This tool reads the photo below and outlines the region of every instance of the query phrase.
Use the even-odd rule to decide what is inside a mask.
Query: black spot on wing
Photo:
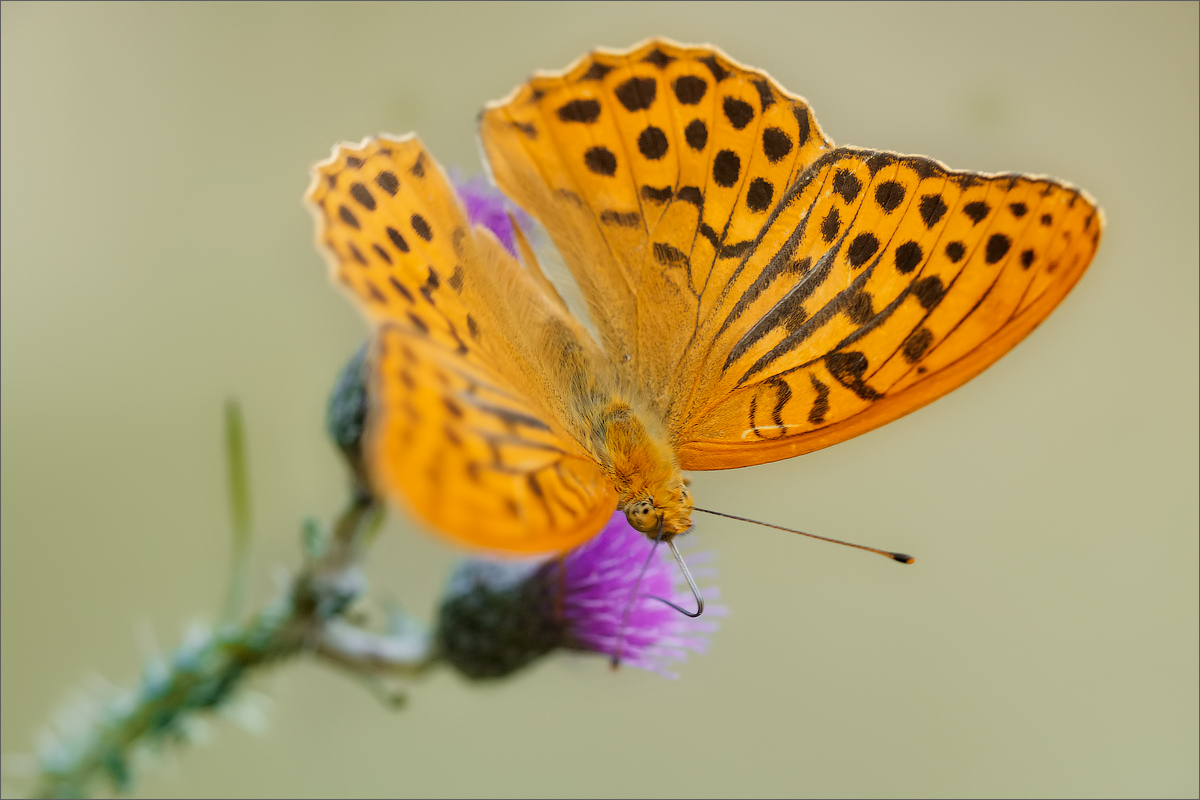
[[[689,262],[687,254],[667,243],[655,242],[652,247],[653,254],[657,262],[661,265],[671,267],[685,265]]]
[[[557,114],[561,121],[566,122],[589,124],[595,122],[601,111],[600,103],[593,99],[576,99],[568,102],[558,109]]]
[[[425,162],[426,156],[424,152],[420,152],[409,171],[414,177],[420,178],[424,178],[425,174]]]
[[[813,424],[820,424],[825,421],[825,417],[829,410],[829,387],[809,372],[810,381],[813,387],[816,392],[816,396],[808,415],[808,421]]]
[[[990,212],[990,207],[984,201],[974,201],[963,207],[963,213],[967,215],[972,221],[976,225],[984,219]]]
[[[692,186],[685,186],[680,188],[676,194],[677,199],[694,205],[697,209],[702,210],[704,201],[703,195],[698,187]]]
[[[784,423],[782,412],[785,405],[789,402],[793,395],[790,385],[786,381],[781,378],[775,378],[768,383],[777,390],[776,403],[772,411],[772,419],[774,423],[780,430],[780,435],[784,435]]]
[[[888,181],[880,184],[876,189],[875,196],[877,202],[885,213],[890,213],[896,209],[904,199],[906,192],[904,187],[901,183],[894,181]]]
[[[364,284],[373,300],[385,305],[388,303],[388,300],[372,282],[366,281]]]
[[[550,431],[550,427],[540,419],[526,413],[476,400],[472,403],[479,411],[498,418],[508,429],[513,430],[518,426],[523,426],[542,431]]]
[[[722,245],[719,250],[719,258],[737,258],[742,256],[752,248],[754,244],[754,240],[744,240],[739,242]]]
[[[859,397],[866,400],[875,400],[881,396],[879,392],[865,383],[864,377],[869,367],[868,359],[861,351],[831,353],[825,357],[825,364],[831,375],[841,384],[852,391]]]
[[[945,295],[946,290],[940,278],[935,275],[930,275],[919,280],[911,286],[911,291],[921,305],[927,310],[931,310],[939,304]]]
[[[648,109],[653,103],[656,98],[657,81],[653,78],[635,76],[622,83],[614,92],[620,103],[630,112]]]
[[[687,125],[684,132],[686,141],[693,150],[700,151],[704,149],[706,145],[708,137],[707,127],[703,121],[699,119],[695,119]]]
[[[987,242],[985,254],[985,259],[988,264],[994,264],[1001,260],[1008,252],[1012,243],[1010,238],[1006,235],[997,233],[992,235]]]
[[[726,149],[720,151],[714,159],[712,172],[714,180],[718,185],[726,188],[734,186],[737,182],[740,175],[740,158],[734,151]]]
[[[775,102],[775,98],[769,82],[764,79],[756,79],[752,81],[759,95],[761,110],[765,112]]]
[[[600,217],[601,223],[626,227],[637,227],[641,222],[641,215],[637,212],[620,212],[612,210],[606,210],[601,213]]]
[[[655,48],[641,60],[644,62],[649,63],[661,69],[665,68],[668,64],[677,59],[664,53],[660,49]]]
[[[598,81],[603,79],[614,67],[594,61],[589,68],[579,79],[581,81]]]
[[[961,260],[965,253],[965,248],[962,242],[958,241],[953,241],[946,244],[945,253],[952,263],[957,263]]]
[[[867,292],[860,290],[845,299],[843,309],[849,319],[856,325],[861,325],[867,322],[874,314],[871,295]]]
[[[406,253],[409,252],[409,246],[403,236],[394,228],[389,225],[386,229],[389,238],[399,251]]]
[[[928,349],[933,339],[933,333],[928,329],[923,327],[910,335],[906,340],[903,346],[902,351],[904,357],[908,362],[913,363],[920,359]]]
[[[649,185],[643,185],[640,189],[640,195],[644,199],[657,204],[665,203],[671,199],[673,195],[673,190],[670,186],[659,188],[653,187]]]
[[[381,171],[376,178],[376,184],[390,195],[395,196],[399,187],[399,182],[395,174],[389,171]]]
[[[1009,205],[1009,209],[1016,218],[1022,218],[1027,212],[1027,205],[1021,202],[1014,202]]]
[[[877,152],[868,158],[866,163],[870,176],[873,178],[880,169],[896,162],[895,157],[887,153]]]
[[[808,111],[804,105],[794,102],[792,106],[793,113],[797,121],[798,125],[797,145],[802,148],[806,143],[810,134],[810,125]]]
[[[763,131],[762,138],[763,151],[771,163],[776,163],[789,154],[792,148],[792,142],[788,134],[778,127],[768,127]]]
[[[736,130],[743,130],[754,118],[754,109],[750,104],[737,98],[726,96],[723,102],[723,110],[726,117]]]
[[[356,217],[344,204],[339,207],[339,217],[347,224],[356,229],[361,229],[358,221]]]
[[[713,55],[710,55],[697,59],[708,68],[712,74],[714,78],[718,83],[729,77],[731,73],[725,69]]]
[[[931,228],[940,221],[947,211],[948,207],[940,194],[930,194],[922,197],[919,204],[919,211],[923,221],[927,228]]]
[[[932,160],[918,157],[911,157],[905,160],[906,165],[913,169],[918,177],[923,180],[944,175],[943,170],[936,165]]]
[[[746,200],[747,207],[753,212],[760,213],[770,207],[774,189],[773,185],[765,179],[759,177],[752,180],[747,191]]]
[[[642,155],[648,159],[653,160],[661,159],[667,152],[669,147],[668,140],[664,132],[658,127],[651,125],[644,129],[638,137],[638,148]]]
[[[431,228],[423,216],[418,213],[412,213],[410,220],[411,226],[416,234],[422,239],[428,242],[432,240],[433,236]]]
[[[676,79],[673,86],[677,100],[684,105],[697,105],[706,93],[707,85],[704,80],[696,76],[684,75]]]
[[[358,203],[367,209],[372,211],[376,209],[376,201],[367,188],[362,183],[356,182],[350,186],[350,193]]]
[[[850,170],[844,168],[838,170],[835,174],[832,183],[832,187],[834,192],[840,195],[847,204],[854,202],[862,188],[862,184],[859,180]]]
[[[410,311],[406,316],[417,332],[423,335],[428,335],[429,331],[428,325],[418,316]]]
[[[822,237],[826,243],[832,243],[836,238],[840,230],[840,214],[838,209],[834,206],[828,213],[822,222],[820,230]]]
[[[847,250],[847,258],[852,267],[858,268],[863,266],[877,251],[879,247],[879,240],[873,233],[865,232],[856,236]]]
[[[414,298],[410,291],[394,276],[390,275],[388,277],[389,281],[398,294],[400,294],[404,299],[410,303],[414,302]]]
[[[894,256],[896,269],[902,274],[910,274],[922,261],[924,256],[921,247],[914,241],[908,241],[896,248]]]
[[[615,155],[607,148],[603,146],[594,146],[585,153],[584,160],[588,169],[595,174],[606,176],[611,176],[615,174],[617,163]]]

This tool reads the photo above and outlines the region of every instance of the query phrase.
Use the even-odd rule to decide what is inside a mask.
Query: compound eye
[[[656,531],[659,523],[659,514],[649,501],[641,501],[629,507],[626,512],[627,519],[632,527],[643,533],[651,533]]]

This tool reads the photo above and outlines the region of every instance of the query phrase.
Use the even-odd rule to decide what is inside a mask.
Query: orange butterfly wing
[[[1093,202],[1079,191],[1046,178],[952,172],[930,159],[843,148],[826,155],[794,184],[759,237],[751,253],[727,283],[726,294],[697,336],[708,348],[696,370],[698,384],[681,414],[679,459],[690,469],[712,469],[763,463],[818,449],[866,431],[923,406],[979,373],[1011,348],[1049,314],[1081,276],[1097,248],[1103,220]]]
[[[542,552],[570,547],[592,536],[610,516],[617,502],[610,483],[591,457],[561,428],[552,409],[536,399],[546,394],[531,376],[537,372],[525,354],[513,348],[519,337],[495,292],[509,291],[524,320],[559,317],[553,300],[536,288],[536,277],[507,255],[489,233],[471,230],[443,173],[414,137],[397,140],[381,138],[335,149],[332,159],[317,166],[308,197],[317,221],[317,236],[334,274],[376,326],[371,355],[370,406],[366,453],[376,487],[399,501],[430,527],[466,544],[515,552]]]
[[[593,52],[560,74],[537,75],[505,100],[487,107],[480,122],[483,145],[498,186],[545,225],[589,303],[589,312],[614,363],[666,420],[680,389],[680,376],[696,352],[695,333],[730,274],[742,260],[777,199],[792,181],[830,146],[804,100],[784,92],[763,73],[740,66],[712,47],[688,48],[657,38],[623,53]]]
[[[788,94],[761,72],[740,66],[714,48],[689,48],[653,39],[624,53],[595,52],[559,75],[537,76],[481,118],[484,147],[499,185],[545,224],[583,290],[611,357],[664,421],[685,469],[725,468],[768,462],[827,446],[904,415],[957,386],[992,363],[1045,317],[1078,279],[1097,247],[1102,220],[1093,202],[1079,191],[1043,178],[952,172],[930,159],[846,148],[832,150],[803,99]]]

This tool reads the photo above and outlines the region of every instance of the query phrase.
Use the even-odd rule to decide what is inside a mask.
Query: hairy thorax
[[[652,539],[661,536],[664,541],[686,532],[692,527],[691,514],[693,503],[672,448],[664,433],[625,400],[611,399],[596,407],[592,415],[593,452],[608,474],[619,497],[619,509],[625,512],[632,526]]]

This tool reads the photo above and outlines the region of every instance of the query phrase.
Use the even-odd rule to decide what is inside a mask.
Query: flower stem
[[[170,741],[185,741],[191,717],[220,708],[251,673],[307,651],[367,677],[382,672],[417,675],[433,663],[427,635],[387,636],[356,629],[342,615],[367,587],[359,564],[383,517],[379,504],[366,492],[359,489],[335,524],[329,542],[318,557],[309,556],[304,567],[276,601],[244,623],[228,622],[209,632],[190,637],[164,662],[149,663],[139,684],[115,697],[85,729],[64,741],[54,743],[41,753],[37,797],[85,796],[99,777],[106,775],[117,792],[129,791],[132,783],[132,755],[141,748],[154,749]]]

